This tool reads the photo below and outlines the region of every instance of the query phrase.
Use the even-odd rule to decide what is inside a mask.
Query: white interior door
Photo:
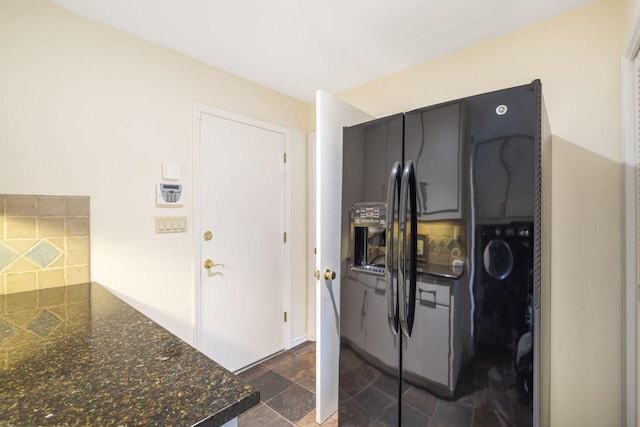
[[[341,239],[341,197],[342,175],[342,130],[344,126],[356,124],[374,118],[369,115],[343,102],[323,91],[318,91],[316,97],[316,240],[317,247],[316,267],[321,273],[316,292],[316,421],[321,424],[338,409],[338,372],[340,336],[339,323],[340,303]],[[335,280],[326,280],[323,274],[326,269],[336,273]]]
[[[199,224],[196,234],[199,243],[199,290],[197,324],[197,345],[201,351],[231,371],[236,371],[285,348],[285,241],[285,171],[284,156],[287,133],[258,122],[243,122],[246,118],[201,112],[199,127],[199,203]]]

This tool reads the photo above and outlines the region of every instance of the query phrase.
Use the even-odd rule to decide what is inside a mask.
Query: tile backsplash
[[[419,258],[434,264],[444,264],[449,265],[455,260],[465,260],[466,252],[466,231],[465,222],[461,220],[443,220],[439,221],[418,222],[418,235],[422,243],[419,241]]]
[[[5,294],[85,283],[90,282],[90,268],[89,197],[79,196],[0,195],[0,294]]]
[[[84,286],[74,286],[43,289],[36,292],[13,293],[0,296],[0,371],[33,365],[42,357],[51,357],[51,348],[64,348],[64,352],[68,354],[70,362],[73,363],[73,352],[77,345],[72,338],[74,334],[81,334],[91,327],[90,319],[91,315],[87,301],[90,297],[89,288]]]

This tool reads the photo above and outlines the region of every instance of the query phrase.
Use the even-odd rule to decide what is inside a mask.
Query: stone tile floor
[[[407,385],[403,393],[405,419],[403,424],[410,426],[441,427],[519,427],[532,425],[531,410],[528,405],[522,406],[517,403],[517,395],[499,380],[493,385],[489,384],[488,367],[481,362],[463,367],[458,387],[460,393],[451,401],[440,399],[425,390]],[[260,363],[238,375],[246,381],[259,389],[261,394],[261,403],[240,416],[238,422],[239,427],[315,426],[315,343],[307,342]],[[360,385],[353,395],[358,407],[366,408],[372,405],[394,412],[394,403],[389,401],[395,392],[389,388],[393,381],[387,381],[386,376],[373,367],[363,365],[363,361],[349,351],[344,351],[341,363],[354,363],[354,372],[374,373],[374,377],[364,382],[353,379]],[[355,420],[343,420],[348,425],[367,424],[355,409]],[[322,426],[338,426],[338,415],[334,414]],[[382,415],[373,425],[388,425]],[[341,393],[348,393],[349,382],[341,385]]]
[[[238,375],[259,390],[261,397],[260,404],[240,416],[238,420],[238,427],[247,427],[258,426],[262,427],[299,426],[316,426],[315,417],[315,342],[306,342],[258,364]],[[323,426],[338,426],[336,413],[325,422]]]

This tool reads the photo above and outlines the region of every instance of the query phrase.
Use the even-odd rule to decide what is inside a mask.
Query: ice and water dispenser
[[[352,269],[358,271],[376,274],[384,274],[386,263],[386,203],[374,202],[376,203],[360,203],[352,205],[351,216],[353,241],[351,246],[353,251],[352,255],[353,259]]]

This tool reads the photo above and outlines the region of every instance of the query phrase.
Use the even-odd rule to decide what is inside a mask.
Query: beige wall
[[[183,339],[191,342],[194,311],[192,204],[192,121],[194,101],[224,109],[290,128],[292,132],[292,151],[289,155],[292,178],[292,228],[289,233],[292,250],[292,339],[304,337],[306,325],[305,262],[306,234],[306,138],[309,105],[269,90],[159,47],[143,42],[121,32],[74,15],[43,0],[0,0],[0,194],[87,195],[91,197],[91,279],[109,287]],[[182,209],[155,208],[154,184],[161,180],[161,164],[165,159],[182,164],[185,203]],[[188,215],[189,231],[184,234],[154,234],[154,216]]]
[[[374,115],[382,115],[541,79],[553,135],[552,158],[551,206],[544,206],[551,219],[551,281],[550,333],[548,348],[550,355],[550,407],[545,409],[543,422],[554,427],[621,426],[621,337],[622,333],[621,221],[620,59],[626,22],[622,1],[603,0],[554,18],[479,44],[341,94],[340,98]]]

